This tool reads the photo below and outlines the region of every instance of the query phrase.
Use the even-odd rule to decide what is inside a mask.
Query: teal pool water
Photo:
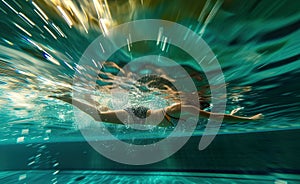
[[[60,152],[50,151],[49,145],[63,143],[77,144],[85,141],[76,122],[72,105],[48,96],[69,94],[78,87],[73,85],[74,74],[82,69],[78,62],[89,45],[99,36],[120,24],[141,19],[162,19],[176,22],[187,27],[202,37],[210,47],[218,59],[225,78],[227,94],[226,114],[238,108],[237,115],[246,116],[263,113],[264,120],[245,123],[223,123],[218,133],[220,137],[233,136],[237,139],[252,134],[269,137],[265,139],[257,138],[257,143],[268,147],[263,148],[248,139],[249,147],[235,145],[234,150],[245,149],[237,155],[239,161],[250,164],[254,158],[243,156],[246,151],[250,155],[256,154],[262,160],[268,160],[267,156],[274,155],[277,161],[270,160],[266,162],[268,166],[261,169],[232,163],[232,170],[230,164],[231,160],[224,160],[227,164],[223,168],[217,164],[210,168],[205,165],[184,165],[188,158],[179,156],[152,168],[147,170],[146,166],[140,169],[155,172],[159,169],[168,173],[175,169],[177,173],[193,171],[199,174],[194,176],[203,178],[190,182],[223,183],[231,182],[244,183],[226,176],[224,180],[215,180],[210,176],[206,177],[199,173],[205,172],[218,173],[223,172],[227,173],[234,172],[237,178],[245,178],[247,174],[268,173],[294,174],[299,173],[300,169],[295,163],[299,163],[295,149],[299,149],[299,143],[288,139],[288,135],[296,139],[300,136],[298,132],[300,128],[300,69],[300,2],[291,0],[279,1],[251,1],[233,0],[201,1],[185,3],[178,1],[85,1],[35,1],[1,0],[0,5],[0,138],[0,146],[3,150],[0,166],[2,181],[14,181],[18,177],[20,182],[43,180],[50,181],[54,170],[62,173],[66,170],[119,170],[127,170],[125,166],[105,161],[105,168],[98,164],[88,164],[83,167],[59,164],[64,162],[61,156],[59,162],[55,159]],[[194,80],[201,99],[211,102],[210,90],[203,71],[198,69],[192,58],[178,48],[170,46],[165,50],[154,42],[132,43],[131,50],[126,47],[122,48],[110,58],[119,68],[136,58],[151,54],[159,55],[173,59],[187,70]],[[133,104],[141,104],[155,108],[161,108],[172,103],[177,96],[173,96],[158,86],[158,82],[152,84],[157,88],[141,92],[142,86],[137,87],[125,80],[116,78],[113,85],[126,86]],[[106,124],[106,126],[116,137],[135,144],[149,144],[158,139],[168,136],[173,129],[157,127],[146,132],[133,130],[123,125]],[[99,82],[99,93],[87,90],[83,93],[92,94],[103,105],[112,106],[109,94],[105,90],[112,84]],[[199,141],[208,120],[200,119],[192,137]],[[52,171],[41,173],[48,177],[29,180],[32,176],[26,172],[38,173],[41,168]],[[185,153],[197,154],[189,141]],[[263,182],[285,183],[274,176]],[[14,163],[14,157],[8,156],[11,154],[18,158],[18,152],[23,153],[20,157],[20,165]],[[218,153],[214,156],[223,159],[234,159]],[[97,156],[93,155],[86,161],[99,160]],[[224,151],[220,142],[215,149]],[[75,171],[68,178],[78,178]],[[232,142],[224,142],[224,147],[230,146]],[[115,71],[109,70],[102,73],[107,75]],[[151,103],[156,100],[160,98],[160,103]],[[212,156],[209,160],[219,160]],[[281,148],[272,150],[272,146]],[[130,166],[128,170],[136,170]],[[82,150],[77,155],[84,154]],[[12,169],[16,173],[9,173]],[[165,67],[164,62],[160,67]],[[221,179],[224,175],[218,175]]]

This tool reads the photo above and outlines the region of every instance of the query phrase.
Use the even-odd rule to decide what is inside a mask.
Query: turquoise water
[[[264,120],[247,123],[223,123],[219,131],[220,135],[236,135],[258,133],[287,131],[298,131],[300,127],[299,115],[300,107],[299,83],[300,61],[300,2],[291,0],[281,1],[213,1],[205,6],[206,1],[187,3],[177,1],[156,2],[140,1],[92,1],[88,2],[74,1],[34,1],[1,0],[0,5],[0,125],[0,139],[1,149],[14,145],[19,149],[28,150],[24,157],[24,166],[13,165],[13,160],[7,160],[0,169],[4,171],[11,170],[29,170],[22,173],[41,169],[57,170],[72,169],[71,166],[64,167],[55,159],[57,155],[50,151],[48,145],[53,143],[84,142],[75,118],[72,105],[48,96],[70,94],[75,87],[73,83],[74,75],[80,68],[79,61],[86,48],[99,36],[109,29],[126,22],[142,19],[163,19],[173,21],[189,28],[202,37],[214,52],[222,68],[226,83],[227,95],[226,113],[230,113],[233,109],[240,109],[236,115],[250,116],[260,113],[264,114]],[[138,57],[148,54],[156,54],[171,58],[183,66],[191,66],[188,71],[196,82],[197,90],[208,103],[211,101],[207,80],[188,55],[171,46],[166,52],[162,52],[161,46],[151,42],[133,43],[132,50],[121,49],[110,58],[119,67]],[[148,143],[155,139],[167,136],[174,129],[157,127],[147,132],[139,132],[122,125],[107,124],[108,129],[117,137],[136,144]],[[175,97],[158,88],[142,93],[126,80],[117,79],[119,85],[129,85],[132,103],[161,108],[173,102]],[[283,173],[288,172],[299,173],[299,166],[289,164],[285,162],[299,162],[293,149],[299,145],[290,145],[288,150],[281,153],[290,155],[290,160],[272,163],[264,174],[268,175],[268,170]],[[111,106],[110,96],[103,91],[110,84],[100,84],[100,94],[88,90],[84,93],[93,94],[98,101],[106,106]],[[217,167],[208,169],[203,166],[174,165],[173,169],[184,172],[191,170],[198,171],[204,170],[218,173],[227,169]],[[201,136],[207,120],[200,120],[194,133],[194,137]],[[274,154],[264,150],[254,148],[249,150],[263,157]],[[270,144],[280,147],[288,143],[298,144],[296,142],[282,140]],[[236,173],[252,174],[247,168],[233,167]],[[20,176],[20,182],[26,182],[26,178],[35,177],[28,174],[23,179],[21,173],[16,173],[11,181]],[[91,165],[79,169],[102,169],[101,164]],[[155,166],[168,173],[168,163]],[[223,181],[212,181],[208,176],[207,183],[230,182],[230,177]],[[160,103],[152,103],[155,98],[160,98]],[[275,181],[277,176],[264,182]],[[242,162],[252,162],[246,158]],[[278,157],[286,158],[279,153]],[[184,158],[177,162],[185,162]],[[261,143],[267,146],[267,141]],[[115,165],[115,170],[121,166]],[[199,72],[195,77],[194,71]],[[202,79],[197,81],[197,76]],[[113,71],[103,72],[107,74]],[[3,161],[6,155],[2,155]],[[176,163],[176,159],[171,160]]]

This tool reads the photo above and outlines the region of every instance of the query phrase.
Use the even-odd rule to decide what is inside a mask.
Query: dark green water
[[[213,1],[205,7],[206,1],[189,2],[179,1],[102,1],[33,1],[1,0],[0,5],[0,149],[2,153],[0,163],[1,179],[7,183],[30,183],[44,180],[51,183],[71,183],[81,177],[81,171],[87,173],[80,182],[90,183],[102,180],[106,182],[132,182],[133,174],[136,181],[142,183],[147,181],[153,183],[176,181],[180,183],[258,183],[298,183],[300,178],[296,175],[300,170],[297,155],[299,133],[300,123],[300,81],[300,1],[273,1],[269,0],[257,1]],[[110,161],[99,155],[85,143],[75,119],[72,105],[48,96],[54,95],[69,94],[74,90],[73,81],[76,71],[80,70],[79,61],[87,47],[99,36],[111,28],[124,23],[142,19],[162,19],[172,21],[187,27],[202,37],[217,57],[225,78],[227,94],[226,114],[235,109],[240,109],[236,115],[249,116],[259,113],[264,113],[264,120],[247,123],[223,123],[214,142],[207,149],[205,153],[199,153],[196,149],[207,122],[200,119],[192,138],[183,149],[167,160],[149,166],[137,167],[120,164]],[[204,79],[196,83],[198,92],[210,103],[210,91],[202,70],[198,70],[189,55],[170,45],[167,51],[162,52],[162,46],[151,42],[133,43],[132,49],[122,48],[110,58],[114,63],[121,67],[135,58],[151,54],[159,55],[173,59],[180,65],[191,67],[187,71],[195,80],[199,77]],[[151,143],[152,140],[168,136],[173,129],[157,127],[148,132],[134,131],[123,125],[107,124],[107,128],[117,137],[136,144]],[[157,98],[169,95],[158,89],[141,95],[136,89],[128,88],[131,93],[132,103],[161,108],[173,102],[165,98],[159,103],[151,103]],[[111,107],[109,100],[110,96],[104,93],[97,93],[97,101]],[[115,80],[119,85],[128,84],[128,81]],[[85,144],[84,149],[79,149],[77,145]],[[65,147],[75,152],[64,152]],[[208,161],[201,165],[199,160],[204,161],[206,157]],[[74,164],[68,159],[74,157]],[[161,171],[161,175],[155,177],[156,173]],[[102,170],[97,173],[90,170]],[[112,171],[105,174],[105,170]],[[196,70],[198,75],[193,75]]]

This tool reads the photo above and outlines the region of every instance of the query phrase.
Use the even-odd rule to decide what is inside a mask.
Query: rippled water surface
[[[62,140],[66,142],[81,139],[80,133],[74,119],[73,107],[69,104],[48,96],[69,95],[74,88],[73,83],[74,75],[81,67],[78,63],[83,53],[90,43],[99,36],[109,32],[109,29],[126,22],[141,19],[163,19],[176,22],[189,28],[202,37],[214,52],[222,68],[225,77],[227,90],[227,102],[226,113],[230,113],[234,109],[240,109],[236,115],[249,116],[259,113],[264,113],[264,120],[250,123],[223,123],[219,133],[229,134],[294,129],[300,129],[300,69],[300,1],[287,0],[283,1],[211,1],[211,5],[203,1],[189,3],[165,1],[161,2],[142,1],[69,1],[50,0],[33,1],[1,0],[0,8],[0,140],[3,144],[10,143],[52,142]],[[183,66],[188,66],[187,70],[194,80],[199,79],[197,86],[201,99],[205,99],[210,102],[210,93],[202,71],[198,70],[189,57],[171,47],[167,51],[162,49],[162,44],[148,43],[134,43],[131,49],[123,48],[112,57],[111,61],[119,67],[138,57],[150,54],[156,54],[171,58]],[[147,92],[142,92],[135,86],[130,86],[133,103],[142,103],[155,108],[161,108],[173,102],[174,98],[167,90],[160,88],[154,83],[155,88]],[[140,138],[146,135],[127,131],[128,127],[120,125],[107,125],[117,136],[121,136]],[[109,96],[105,96],[108,85],[99,84],[101,93],[90,91],[100,103],[109,107]],[[155,137],[168,134],[172,129],[155,128],[147,136]],[[205,126],[206,120],[201,120],[194,134],[201,134]],[[128,81],[116,79],[114,85],[132,85]],[[160,103],[150,103],[157,98],[161,98]]]

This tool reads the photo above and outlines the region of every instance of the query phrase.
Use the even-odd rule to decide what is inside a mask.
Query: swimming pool
[[[203,1],[187,3],[179,1],[118,1],[16,1],[1,0],[0,5],[1,24],[0,41],[0,158],[1,180],[8,183],[29,183],[43,180],[54,183],[110,181],[128,182],[137,181],[159,182],[164,181],[220,183],[234,182],[239,183],[270,183],[299,183],[299,145],[298,141],[300,124],[299,119],[300,101],[299,86],[300,6],[299,2],[290,0],[282,1],[261,1],[245,2],[237,0],[233,1]],[[133,82],[117,75],[112,80],[108,80],[118,67],[122,68],[133,60],[149,54],[172,59],[186,70],[195,84],[201,99],[210,103],[206,110],[210,111],[213,106],[210,81],[205,69],[199,68],[191,56],[162,35],[161,40],[131,42],[135,35],[128,35],[125,46],[118,48],[116,52],[109,57],[115,67],[101,71],[100,80],[96,81],[99,91],[90,90],[88,81],[84,87],[74,85],[74,78],[81,72],[89,70],[80,63],[85,50],[100,36],[109,35],[111,29],[128,22],[146,19],[165,20],[177,23],[199,35],[207,44],[217,59],[224,77],[226,90],[226,106],[225,113],[229,114],[233,109],[238,109],[237,115],[248,116],[260,113],[264,113],[264,119],[260,121],[231,123],[223,122],[213,142],[204,150],[198,151],[199,142],[206,129],[207,120],[201,118],[187,143],[173,155],[161,161],[147,165],[128,165],[113,161],[100,154],[86,141],[86,137],[82,135],[82,129],[90,128],[96,122],[84,114],[85,124],[78,123],[76,108],[70,104],[48,96],[70,94],[75,90],[84,88],[83,94],[92,94],[95,100],[106,106],[120,108],[122,102],[112,103],[117,99],[121,102],[126,96],[133,105],[142,105],[156,109],[165,107],[178,99],[178,95],[165,89],[173,89],[171,77],[164,81],[150,80],[149,85],[137,85]],[[155,127],[145,131],[139,131],[125,125],[105,124],[105,128],[117,138],[134,145],[145,145],[158,142],[172,133],[173,128]],[[150,71],[165,71],[179,78],[181,72],[169,70],[170,65],[167,61],[156,64]],[[93,140],[110,141],[106,136],[98,135],[96,130],[93,134]],[[109,93],[111,89],[121,89],[114,86],[122,87],[121,92],[114,90],[115,97]],[[131,74],[137,71],[135,65],[130,67]],[[158,36],[162,30],[157,29]],[[124,152],[131,152],[130,148]]]

